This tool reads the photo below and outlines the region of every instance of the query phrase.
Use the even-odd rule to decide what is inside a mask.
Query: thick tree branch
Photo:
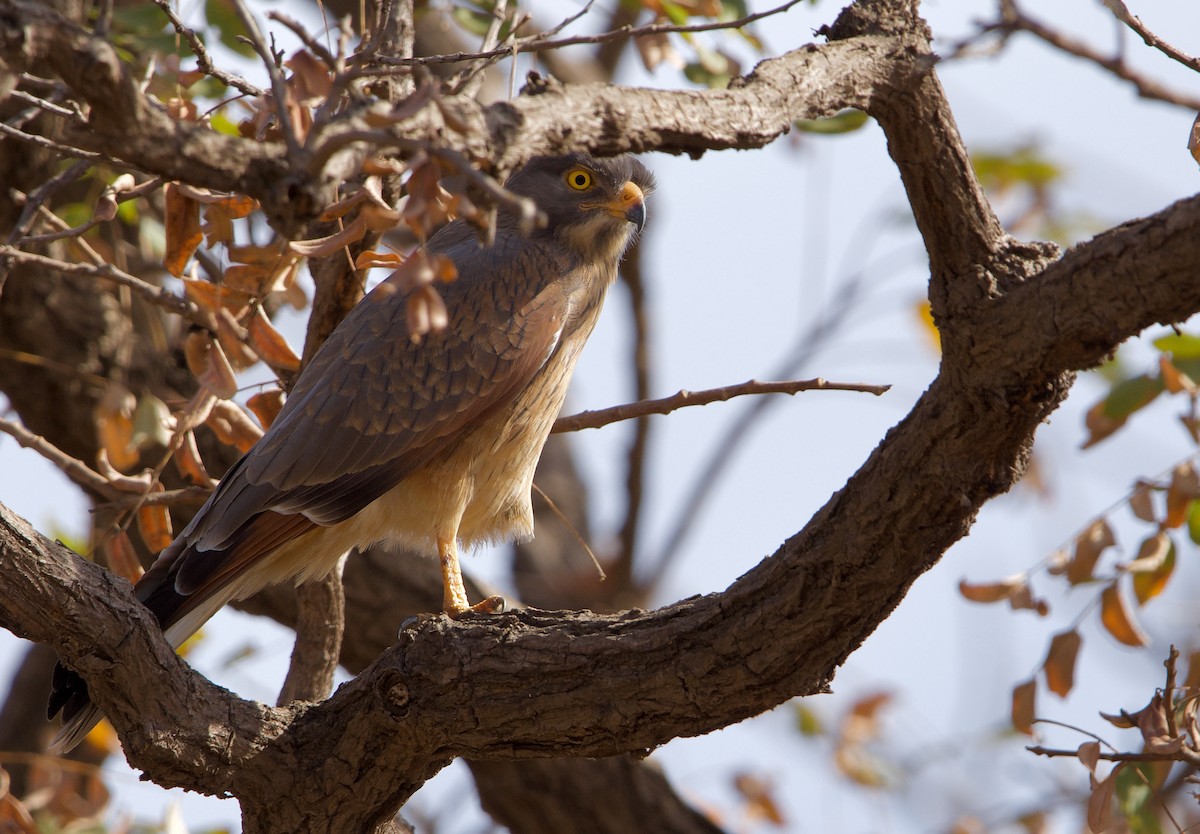
[[[295,233],[333,199],[336,185],[353,174],[357,163],[369,150],[437,145],[489,163],[500,172],[511,170],[532,156],[582,148],[605,154],[655,150],[696,155],[712,149],[762,147],[787,131],[796,119],[823,117],[846,107],[867,108],[876,93],[928,73],[932,64],[923,41],[904,34],[862,37],[821,47],[807,46],[758,64],[754,72],[723,90],[653,90],[598,84],[567,86],[543,81],[532,85],[517,99],[485,106],[459,97],[440,103],[465,130],[448,132],[438,107],[427,107],[387,130],[373,126],[388,118],[392,107],[384,102],[365,103],[314,129],[291,166],[282,144],[227,136],[200,125],[176,121],[140,93],[137,82],[111,45],[48,9],[27,0],[0,0],[0,59],[16,70],[32,66],[53,72],[93,108],[87,124],[67,132],[76,144],[164,177],[224,191],[235,191],[257,198],[276,227]]]

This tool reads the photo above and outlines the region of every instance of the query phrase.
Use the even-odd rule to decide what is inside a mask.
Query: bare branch
[[[869,393],[879,396],[889,390],[889,385],[832,382],[819,378],[800,381],[766,382],[752,380],[738,384],[695,392],[681,390],[673,396],[652,400],[646,400],[595,411],[589,411],[558,419],[551,430],[556,433],[601,427],[615,422],[651,415],[664,415],[683,407],[705,405],[747,395],[778,393],[791,394],[811,390],[836,390]]]
[[[25,252],[11,245],[0,245],[0,258],[10,258],[17,263],[34,265],[66,274],[91,276],[111,281],[116,284],[128,287],[149,302],[204,328],[215,331],[215,323],[209,315],[192,302],[165,289],[151,284],[108,263],[94,264],[70,263],[38,254]]]
[[[154,0],[154,2],[167,17],[179,35],[186,39],[197,60],[198,67],[201,71],[226,85],[252,97],[264,96],[265,91],[242,78],[219,68],[212,61],[203,42],[193,29],[185,25],[176,12],[170,0]]]
[[[1108,56],[1081,41],[1054,29],[1031,17],[1018,7],[1015,0],[1003,0],[1001,20],[984,27],[984,32],[1001,32],[1008,33],[1023,31],[1066,53],[1094,63],[1133,85],[1141,97],[1179,105],[1192,110],[1200,110],[1200,98],[1170,89],[1138,72],[1128,65],[1122,55]],[[1178,51],[1165,53],[1196,70],[1192,63],[1197,60]],[[1152,46],[1167,51],[1158,45],[1161,41],[1146,30],[1133,27]]]
[[[1114,16],[1142,38],[1145,43],[1194,71],[1200,72],[1200,59],[1187,54],[1150,31],[1138,17],[1132,14],[1122,0],[1102,0],[1103,4],[1111,10]]]

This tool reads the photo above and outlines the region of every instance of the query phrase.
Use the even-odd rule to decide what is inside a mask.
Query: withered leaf
[[[965,580],[960,580],[959,585],[960,594],[967,600],[978,603],[994,603],[1008,599],[1014,592],[1018,588],[1025,585],[1025,579],[1021,576],[1011,578],[990,583],[969,583]]]
[[[173,539],[172,526],[169,510],[165,505],[142,505],[137,512],[137,521],[140,535],[150,552],[157,553],[169,545]],[[162,492],[163,488],[161,484],[155,484],[154,492]]]
[[[244,455],[261,437],[263,432],[238,405],[228,400],[222,399],[215,402],[206,422],[222,442],[236,447]]]
[[[1107,631],[1122,644],[1141,648],[1149,643],[1149,638],[1137,623],[1129,608],[1124,595],[1120,593],[1117,583],[1113,582],[1106,587],[1101,596],[1101,621]]]
[[[132,583],[138,582],[144,572],[126,530],[114,529],[105,535],[102,547],[108,569]]]
[[[284,393],[279,387],[253,394],[245,404],[256,417],[264,430],[269,429],[281,410],[284,403]]]
[[[1167,514],[1163,524],[1170,529],[1178,528],[1186,521],[1191,502],[1200,496],[1200,476],[1190,461],[1179,466],[1173,470],[1171,482],[1167,491]]]
[[[1090,741],[1081,744],[1078,749],[1077,755],[1080,760],[1091,773],[1094,773],[1099,761],[1100,745],[1099,741]]]
[[[1129,506],[1134,515],[1141,520],[1152,523],[1157,521],[1153,505],[1153,491],[1152,486],[1143,481],[1138,481],[1129,499]]]
[[[1161,553],[1146,555],[1144,563],[1141,552],[1138,559],[1126,567],[1131,571],[1135,570],[1135,565],[1143,564],[1146,568],[1133,573],[1133,585],[1135,594],[1140,606],[1162,593],[1173,574],[1176,564],[1176,548],[1166,533],[1160,533],[1165,545]],[[1143,551],[1151,540],[1143,544]]]
[[[201,241],[199,203],[182,192],[177,183],[168,183],[164,190],[165,212],[165,239],[164,268],[175,277],[182,277],[186,264]]]
[[[234,368],[238,370],[243,370],[251,366],[258,360],[258,356],[248,347],[244,339],[243,330],[229,311],[222,307],[217,314],[217,334],[218,340]]]
[[[299,241],[293,241],[288,244],[290,249],[296,253],[310,257],[325,257],[361,239],[367,231],[366,223],[361,214],[341,230],[331,235],[321,238]]]
[[[1073,630],[1056,634],[1052,640],[1043,666],[1048,688],[1062,699],[1073,689],[1075,666],[1082,640],[1077,630]]]
[[[1069,582],[1074,585],[1091,580],[1096,563],[1103,550],[1115,544],[1115,538],[1111,529],[1106,520],[1102,518],[1096,520],[1077,538],[1074,554],[1067,568],[1066,575]]]
[[[1159,359],[1160,367],[1160,373],[1165,389],[1172,394],[1184,392],[1193,392],[1197,389],[1195,384],[1188,375],[1178,369],[1168,356],[1162,354]]]
[[[1113,800],[1116,784],[1116,777],[1122,765],[1117,765],[1104,780],[1095,783],[1087,804],[1087,825],[1094,834],[1100,834],[1105,831],[1112,825]]]
[[[301,359],[292,349],[283,336],[271,323],[261,306],[248,323],[248,338],[251,346],[267,365],[278,371],[293,373],[300,369]]]
[[[784,826],[786,822],[778,804],[773,797],[773,788],[768,780],[754,774],[740,773],[735,776],[733,785],[746,803],[746,810],[750,818],[765,820],[777,826]]]
[[[209,487],[214,486],[216,482],[208,474],[200,456],[194,433],[189,429],[183,436],[181,444],[173,459],[182,476],[186,478],[196,485]]]
[[[1016,686],[1012,691],[1011,718],[1014,729],[1023,734],[1032,736],[1036,705],[1036,682],[1033,678]]]

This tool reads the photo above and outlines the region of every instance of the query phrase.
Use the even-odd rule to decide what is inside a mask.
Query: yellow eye
[[[593,181],[592,176],[589,172],[581,168],[576,168],[569,171],[566,175],[566,181],[571,188],[580,191],[584,191],[591,187]]]

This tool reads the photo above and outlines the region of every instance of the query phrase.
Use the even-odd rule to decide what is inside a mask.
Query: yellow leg
[[[469,612],[490,613],[501,613],[504,609],[504,599],[499,596],[491,596],[474,606],[470,606],[463,581],[457,551],[457,541],[452,538],[446,539],[439,536],[438,541],[439,558],[443,581],[444,592],[443,609],[451,618],[456,619]]]

